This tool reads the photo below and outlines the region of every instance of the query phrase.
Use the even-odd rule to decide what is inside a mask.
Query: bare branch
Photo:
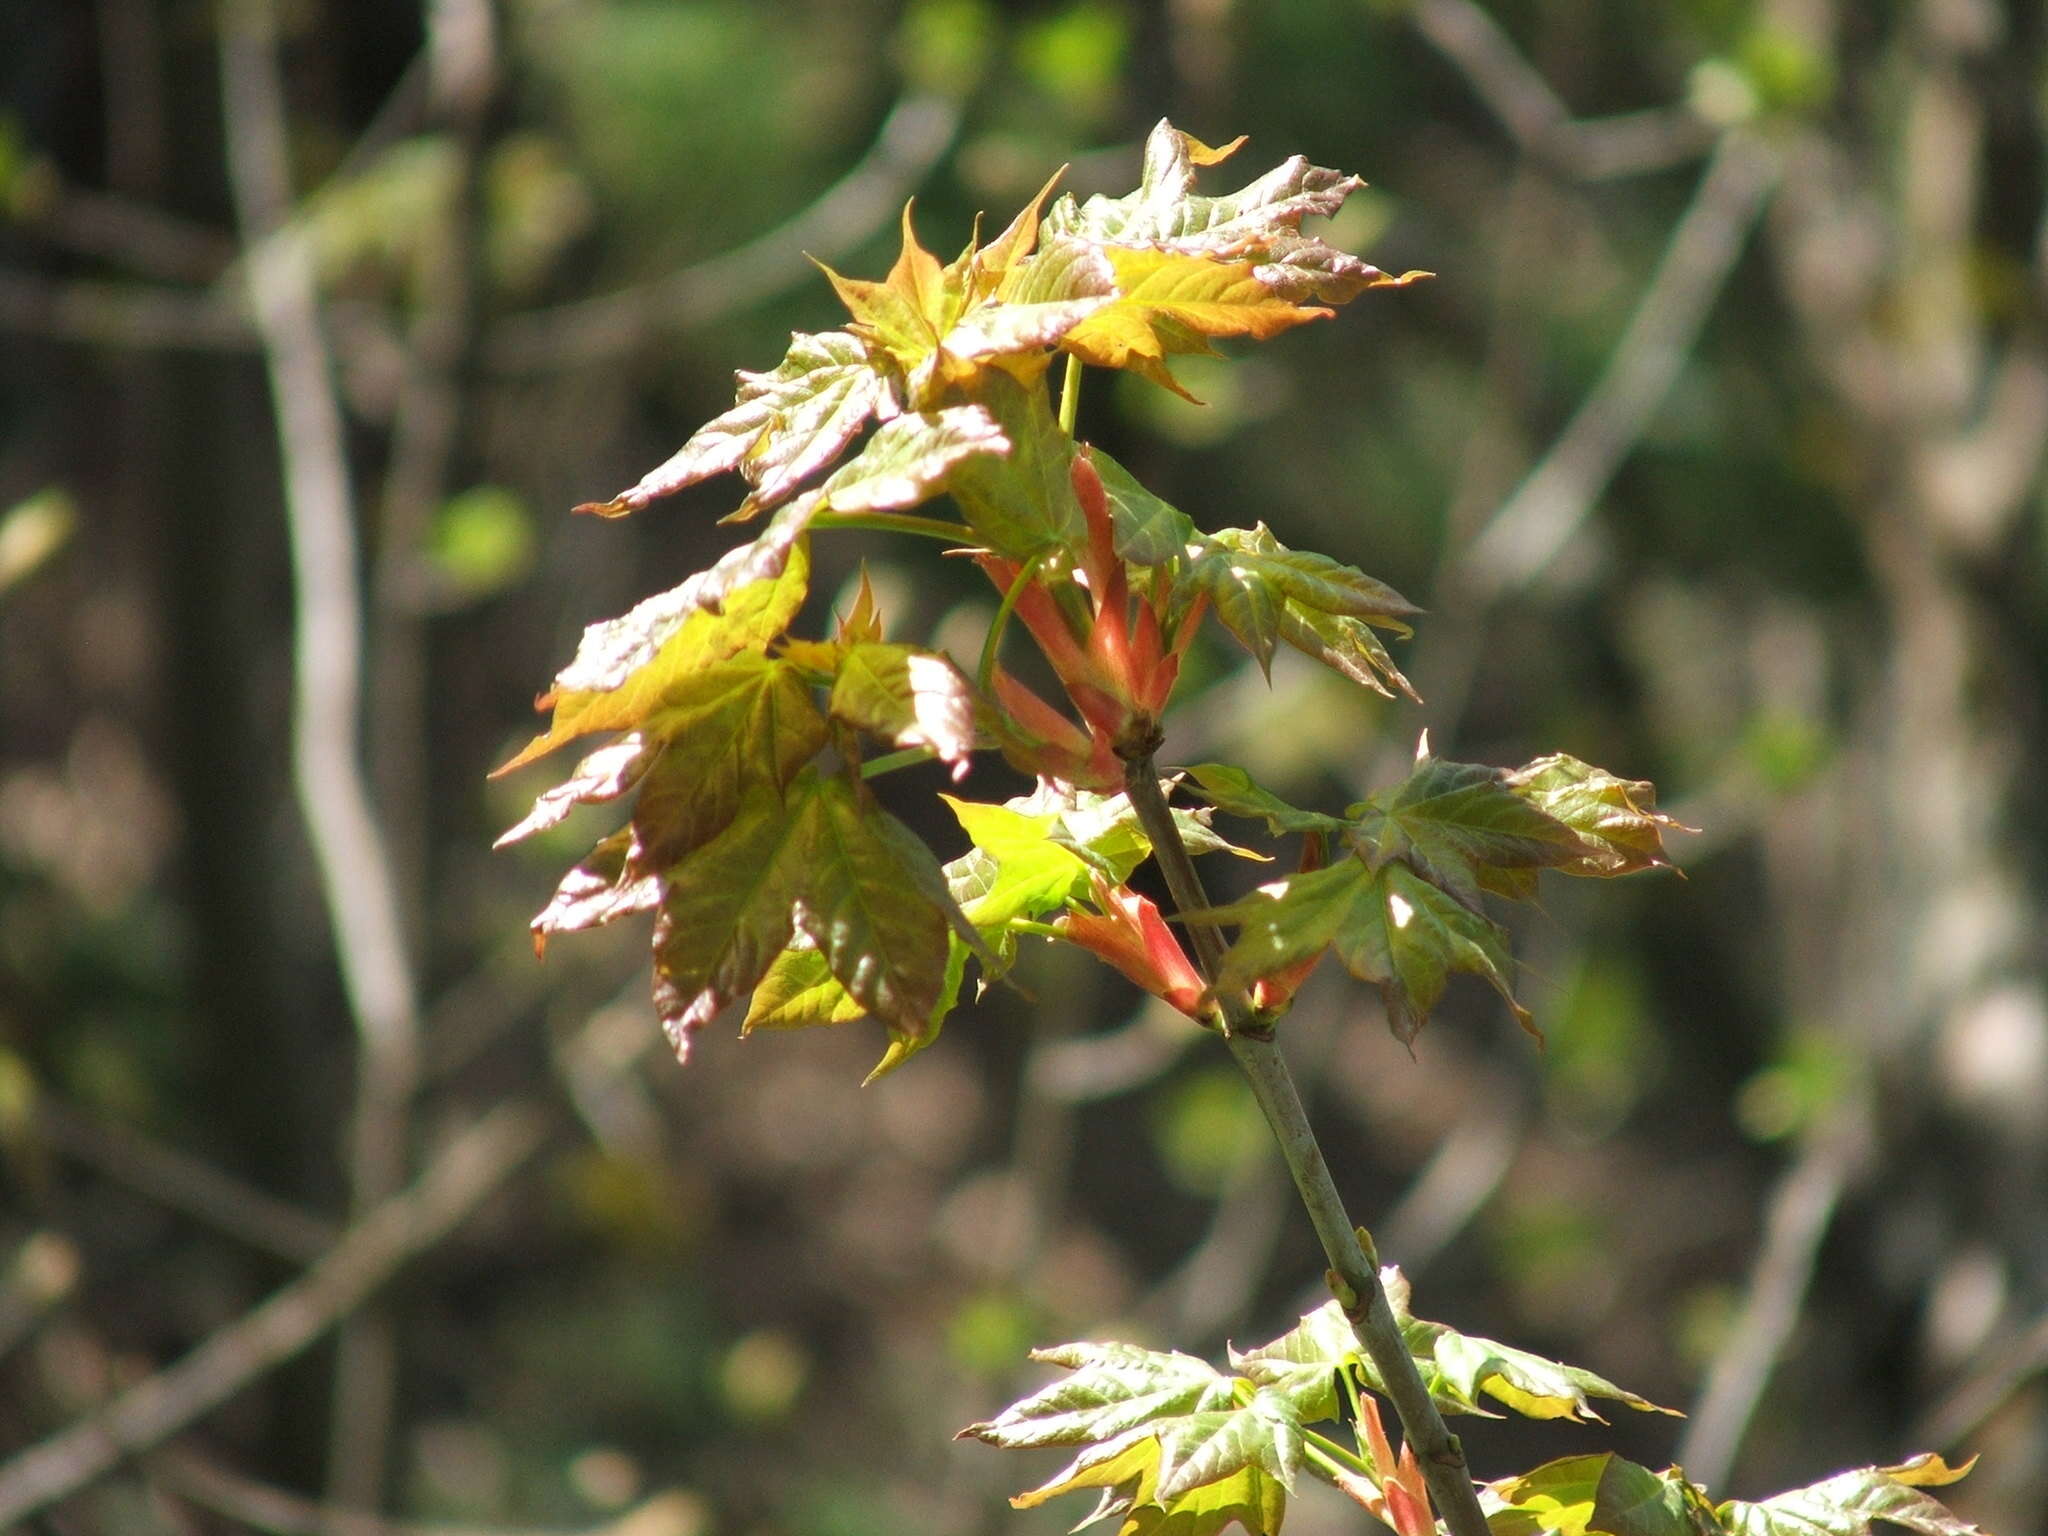
[[[1531,581],[1550,563],[1580,527],[1675,381],[1776,182],[1776,159],[1760,141],[1733,130],[1723,137],[1628,327],[1596,386],[1548,453],[1473,542],[1458,571],[1470,593],[1482,602]]]
[[[0,329],[53,339],[119,347],[215,352],[249,350],[257,341],[246,314],[237,304],[215,296],[131,283],[94,280],[49,281],[18,272],[0,270]]]
[[[1605,179],[1663,169],[1698,157],[1712,147],[1713,128],[1687,107],[1659,109],[1594,119],[1577,119],[1491,16],[1472,0],[1419,0],[1411,14],[1416,29],[1460,72],[1522,150],[1546,161],[1557,171],[1580,180]]]
[[[1703,1487],[1725,1483],[1747,1427],[1803,1309],[1824,1236],[1843,1193],[1864,1165],[1869,1149],[1859,1109],[1845,1104],[1811,1135],[1773,1193],[1767,1214],[1764,1240],[1753,1266],[1741,1312],[1710,1370],[1700,1406],[1689,1421],[1674,1459]]]
[[[959,104],[940,95],[914,94],[903,97],[887,115],[872,146],[842,179],[792,219],[746,243],[659,280],[610,294],[508,319],[498,327],[488,351],[490,363],[504,371],[546,370],[601,361],[640,345],[662,328],[700,325],[777,292],[808,272],[807,251],[830,257],[859,245],[894,220],[902,203],[949,149],[961,121]]]
[[[2044,1312],[2016,1338],[2002,1333],[1987,1344],[1967,1374],[1919,1418],[1909,1438],[1912,1444],[1951,1450],[1977,1434],[2021,1386],[2048,1369],[2048,1312]]]
[[[321,328],[312,253],[300,233],[285,231],[293,206],[277,20],[272,0],[224,0],[221,15],[222,88],[230,183],[246,254],[244,269],[271,376],[296,589],[293,755],[297,792],[325,893],[339,964],[359,1043],[349,1163],[354,1210],[363,1211],[391,1194],[404,1180],[411,1101],[419,1077],[418,1006],[395,875],[360,762],[362,620],[354,507],[332,364]],[[346,1333],[337,1372],[337,1423],[351,1444],[375,1444],[374,1467],[347,1481],[349,1497],[366,1497],[363,1483],[381,1480],[382,1425],[388,1417],[396,1350],[387,1325],[367,1320]]]
[[[280,1488],[243,1477],[188,1453],[165,1454],[152,1468],[153,1481],[185,1498],[241,1524],[279,1536],[567,1536],[563,1529],[543,1530],[487,1525],[399,1521],[319,1503]],[[581,1536],[692,1536],[704,1526],[704,1511],[699,1501],[687,1493],[671,1490],[652,1496],[615,1518],[581,1530]]]
[[[358,1307],[403,1264],[440,1241],[542,1146],[551,1116],[537,1105],[515,1101],[500,1105],[453,1137],[415,1184],[352,1222],[328,1255],[252,1310],[217,1330],[179,1361],[127,1389],[98,1413],[33,1446],[0,1468],[0,1529],[9,1529],[109,1472],[125,1457],[149,1449],[227,1400],[262,1375],[296,1355]]]
[[[36,1106],[37,1130],[48,1144],[114,1180],[262,1251],[298,1264],[310,1262],[330,1247],[336,1233],[328,1223],[243,1182],[205,1161],[126,1126],[112,1124],[41,1095]]]

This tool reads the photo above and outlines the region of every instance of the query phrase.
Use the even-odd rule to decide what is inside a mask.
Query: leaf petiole
[[[1305,1450],[1310,1461],[1327,1464],[1326,1470],[1338,1470],[1377,1482],[1373,1467],[1366,1459],[1317,1431],[1304,1427],[1302,1431]]]
[[[898,532],[936,539],[962,546],[969,544],[970,531],[964,524],[900,513],[878,512],[843,513],[821,512],[812,516],[808,525],[814,529]]]
[[[1070,441],[1076,436],[1078,411],[1083,365],[1078,355],[1069,352],[1066,356],[1058,413],[1059,425]]]
[[[860,767],[860,778],[866,780],[932,759],[936,755],[931,747],[919,746],[904,749],[875,758],[863,761]]]
[[[976,686],[984,697],[991,696],[994,667],[1002,635],[1025,589],[1034,578],[1049,551],[1040,551],[1024,563],[1006,591],[988,633],[977,665]]]

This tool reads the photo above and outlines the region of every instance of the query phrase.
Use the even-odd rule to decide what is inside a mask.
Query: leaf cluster
[[[1392,1452],[1371,1395],[1385,1390],[1338,1302],[1331,1301],[1258,1349],[1229,1352],[1227,1370],[1188,1356],[1116,1344],[1071,1344],[1035,1351],[1031,1357],[1068,1373],[962,1434],[1008,1450],[1058,1446],[1072,1453],[1067,1465],[1011,1503],[1029,1509],[1067,1492],[1097,1490],[1097,1504],[1080,1526],[1116,1518],[1118,1536],[1211,1536],[1235,1524],[1253,1536],[1275,1536],[1303,1476],[1329,1483],[1410,1536],[1436,1531],[1420,1481],[1403,1472],[1411,1454]],[[1756,1503],[1732,1500],[1715,1505],[1675,1467],[1660,1473],[1605,1453],[1552,1460],[1525,1475],[1483,1485],[1482,1501],[1493,1536],[1867,1536],[1879,1519],[1927,1536],[1982,1536],[1924,1491],[1964,1475],[1935,1456],[1853,1471]],[[1440,1412],[1495,1415],[1495,1406],[1533,1419],[1600,1420],[1596,1400],[1648,1412],[1670,1413],[1593,1373],[1413,1316],[1405,1277],[1390,1267],[1381,1276],[1407,1346]]]
[[[631,489],[582,511],[618,517],[706,478],[737,471],[748,488],[729,521],[766,520],[756,537],[682,584],[590,629],[542,702],[551,722],[501,773],[596,733],[614,733],[500,841],[512,842],[563,822],[577,807],[633,798],[630,819],[570,871],[534,924],[536,940],[652,912],[655,998],[676,1047],[727,1005],[750,997],[747,1030],[880,1019],[891,1037],[885,1068],[928,1043],[961,993],[970,958],[999,978],[1026,931],[1078,942],[1198,1017],[1212,1009],[1160,913],[1126,884],[1149,849],[1128,808],[1104,811],[1122,776],[1121,748],[1154,727],[1196,624],[1210,610],[1263,665],[1285,640],[1382,692],[1409,690],[1374,629],[1403,633],[1415,609],[1386,585],[1328,557],[1285,549],[1264,526],[1204,533],[1102,453],[1078,448],[1056,418],[1045,374],[1053,357],[1134,371],[1174,388],[1166,358],[1312,321],[1363,290],[1405,284],[1301,231],[1304,217],[1333,213],[1360,182],[1295,158],[1225,197],[1196,193],[1195,172],[1227,156],[1162,123],[1149,139],[1140,186],[1123,199],[1038,196],[996,237],[943,262],[919,245],[906,208],[901,253],[883,281],[826,274],[850,313],[846,329],[796,337],[776,368],[739,375],[736,402]],[[1061,677],[1080,724],[1010,678],[991,643],[971,675],[948,655],[889,641],[865,596],[830,642],[788,634],[807,593],[811,536],[841,527],[892,527],[938,539],[981,562]],[[873,799],[866,778],[908,755],[938,756],[960,777],[979,749],[997,750],[1042,782],[1038,793],[1003,806],[956,803],[973,848],[944,866]],[[911,510],[946,497],[958,521]],[[1204,849],[1216,842],[1191,815],[1184,829]]]

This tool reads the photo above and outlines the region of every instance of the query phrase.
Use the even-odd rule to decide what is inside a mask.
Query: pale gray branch
[[[1471,545],[1457,572],[1469,594],[1482,601],[1532,581],[1554,559],[1582,524],[1673,385],[1776,182],[1776,158],[1762,142],[1733,130],[1723,137],[1626,331],[1597,384],[1554,445]]]
[[[1846,1103],[1811,1134],[1772,1195],[1767,1213],[1764,1239],[1753,1266],[1740,1313],[1712,1364],[1701,1403],[1689,1420],[1675,1457],[1693,1480],[1708,1488],[1719,1487],[1728,1477],[1748,1425],[1798,1321],[1826,1233],[1844,1191],[1862,1168],[1869,1150],[1860,1107]]]
[[[301,1351],[349,1314],[406,1262],[444,1237],[541,1147],[551,1116],[538,1106],[514,1101],[500,1106],[461,1132],[437,1155],[417,1183],[373,1209],[349,1227],[327,1256],[247,1313],[218,1329],[179,1361],[122,1392],[102,1410],[17,1455],[0,1469],[0,1529],[13,1529],[32,1515],[86,1486],[130,1456],[155,1446]]]
[[[1713,144],[1713,128],[1687,107],[1671,107],[1593,119],[1578,119],[1487,12],[1471,0],[1419,0],[1411,14],[1416,29],[1460,72],[1522,150],[1547,162],[1553,169],[1579,180],[1599,180],[1663,169],[1699,157]]]
[[[510,371],[548,369],[601,361],[640,345],[661,328],[700,325],[780,290],[808,272],[807,253],[833,257],[866,241],[895,218],[903,202],[951,146],[960,122],[959,104],[938,95],[914,94],[902,98],[887,115],[872,146],[841,180],[789,221],[737,247],[660,279],[617,292],[505,320],[492,338],[487,356],[495,367]]]
[[[268,1195],[195,1156],[122,1125],[98,1119],[44,1096],[37,1101],[36,1129],[49,1145],[161,1204],[195,1218],[263,1252],[303,1265],[318,1257],[334,1241],[335,1229],[323,1220]]]
[[[280,1488],[237,1475],[217,1465],[186,1453],[165,1454],[152,1468],[153,1481],[188,1500],[249,1527],[278,1536],[566,1536],[562,1527],[550,1530],[464,1523],[399,1521],[317,1502]],[[692,1536],[703,1528],[706,1516],[699,1501],[684,1492],[668,1491],[650,1497],[614,1519],[580,1529],[581,1536]]]
[[[222,90],[230,185],[246,256],[243,267],[271,381],[283,475],[295,588],[293,755],[296,790],[325,895],[338,961],[359,1044],[349,1163],[354,1210],[366,1210],[398,1188],[404,1179],[412,1097],[419,1077],[418,1005],[396,879],[360,760],[363,625],[354,502],[345,452],[343,419],[320,321],[313,255],[303,234],[286,230],[294,209],[276,13],[272,0],[225,0],[221,14]],[[356,1320],[344,1336],[336,1378],[337,1424],[350,1443],[383,1443],[395,1370],[395,1344],[385,1321]],[[362,1478],[350,1478],[347,1497],[363,1498]]]

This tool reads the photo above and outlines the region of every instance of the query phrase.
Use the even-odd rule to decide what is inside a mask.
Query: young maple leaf
[[[969,385],[992,359],[1039,354],[1115,295],[1106,275],[1076,273],[1058,294],[1043,297],[1022,287],[1016,278],[1037,237],[1040,209],[1058,177],[1054,177],[990,246],[973,242],[952,262],[944,266],[916,240],[910,204],[903,211],[900,255],[883,282],[846,277],[819,263],[853,318],[849,331],[899,370],[905,381],[905,399],[914,407],[938,402],[948,388]]]
[[[1168,354],[1208,352],[1210,337],[1265,337],[1317,318],[1369,288],[1402,286],[1430,275],[1416,270],[1395,277],[1300,230],[1304,217],[1334,214],[1364,182],[1296,156],[1234,193],[1211,198],[1194,192],[1197,168],[1219,164],[1245,141],[1213,149],[1161,120],[1147,138],[1139,188],[1121,198],[1059,199],[1042,221],[1044,252],[1061,252],[1062,270],[1096,273],[1078,254],[1095,250],[1110,266],[1116,299],[1089,314],[1060,340],[1062,348],[1090,364],[1134,371],[1185,395],[1164,364]]]

